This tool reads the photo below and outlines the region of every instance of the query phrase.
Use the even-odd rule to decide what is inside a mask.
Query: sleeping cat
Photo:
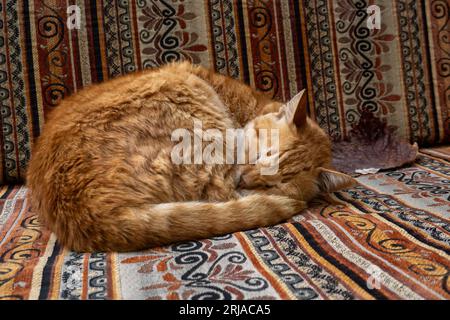
[[[346,175],[330,170],[331,151],[329,139],[323,131],[307,117],[306,107],[307,99],[304,91],[287,104],[273,101],[240,82],[186,62],[181,62],[122,77],[89,87],[65,99],[50,115],[35,145],[27,174],[32,209],[38,213],[40,221],[54,233],[62,244],[75,251],[131,251],[186,240],[200,239],[279,223],[298,213],[307,206],[307,202],[320,193],[328,193],[351,185],[353,180]],[[170,155],[175,143],[171,139],[171,133],[178,128],[192,128],[194,118],[202,121],[204,129],[217,129],[222,132],[229,128],[262,129],[279,129],[278,171],[271,175],[261,175],[261,166],[265,165],[257,159],[255,164],[174,164]],[[257,144],[259,138],[256,134],[249,143]]]

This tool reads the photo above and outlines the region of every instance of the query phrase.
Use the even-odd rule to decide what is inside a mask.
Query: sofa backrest
[[[2,130],[0,140],[0,183],[14,183],[23,180],[34,140],[39,136],[47,114],[65,97],[90,84],[146,68],[150,68],[177,59],[188,59],[242,80],[280,100],[287,100],[303,88],[309,88],[310,113],[329,134],[336,138],[345,138],[365,111],[380,117],[401,136],[425,145],[450,141],[449,100],[450,88],[449,65],[450,53],[448,41],[449,27],[449,1],[402,1],[378,0],[380,15],[366,11],[369,5],[364,1],[345,0],[341,1],[308,0],[302,1],[253,0],[93,1],[74,1],[75,6],[67,7],[67,1],[25,1],[3,0],[0,10],[0,109]],[[379,29],[368,29],[380,22]]]

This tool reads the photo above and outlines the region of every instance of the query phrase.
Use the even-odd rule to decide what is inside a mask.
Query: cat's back
[[[129,115],[138,108],[144,107],[153,101],[160,102],[170,102],[174,103],[187,102],[189,97],[193,100],[200,99],[203,95],[198,95],[199,91],[209,91],[209,85],[200,79],[192,72],[195,67],[186,61],[181,63],[174,63],[155,69],[149,69],[139,72],[126,75],[97,84],[93,84],[66,98],[49,114],[45,127],[49,127],[55,124],[64,125],[75,125],[81,123],[88,123],[95,124],[111,117],[118,116],[121,111]]]
[[[42,136],[38,139],[37,148],[45,140],[47,145],[53,142],[59,146],[64,145],[69,136],[74,143],[77,138],[85,142],[98,143],[105,146],[109,143],[130,143],[130,139],[139,139],[146,135],[156,138],[161,137],[168,137],[172,131],[178,128],[187,128],[192,127],[194,117],[203,121],[212,128],[224,129],[235,126],[229,112],[211,85],[196,75],[193,71],[198,68],[187,62],[169,64],[163,67],[124,76],[102,83],[90,86],[63,100],[49,115],[43,129]]]
[[[103,197],[120,199],[123,194],[139,193],[143,197],[155,192],[155,197],[166,197],[158,185],[169,185],[174,174],[173,166],[170,160],[170,152],[173,146],[171,135],[176,128],[193,128],[193,119],[197,118],[204,123],[204,129],[213,128],[224,129],[235,126],[214,89],[209,84],[192,73],[193,66],[188,63],[176,63],[157,69],[130,75],[92,86],[64,100],[50,115],[34,148],[27,175],[27,183],[38,198],[54,199],[50,202],[59,203],[56,198],[69,197],[77,197],[72,202],[94,197]],[[187,180],[201,188],[203,181],[195,181],[193,171]],[[175,196],[167,187],[167,200]],[[206,182],[211,172],[203,176]],[[48,194],[45,196],[36,195],[41,192]],[[189,189],[182,185],[178,190]]]

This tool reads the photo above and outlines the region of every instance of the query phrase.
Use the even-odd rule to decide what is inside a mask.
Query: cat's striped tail
[[[99,225],[96,226],[95,234],[102,233],[102,237],[95,236],[78,242],[76,238],[74,243],[66,243],[70,248],[79,251],[129,251],[143,249],[186,240],[202,239],[254,228],[273,225],[288,219],[306,207],[306,203],[283,196],[267,195],[250,195],[239,199],[223,202],[180,202],[160,204],[122,209],[114,218],[115,226],[106,230],[98,230]],[[85,246],[78,248],[77,244]]]

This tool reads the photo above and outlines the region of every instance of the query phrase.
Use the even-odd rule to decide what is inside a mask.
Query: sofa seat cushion
[[[98,253],[86,254],[71,252],[61,247],[51,233],[41,227],[35,213],[30,211],[26,187],[20,185],[4,187],[0,190],[0,299],[250,299],[450,299],[450,163],[438,157],[438,153],[447,153],[441,150],[422,150],[414,166],[358,177],[359,185],[333,195],[334,199],[344,204],[332,204],[316,201],[311,207],[284,224],[197,241],[183,243],[131,253]]]

